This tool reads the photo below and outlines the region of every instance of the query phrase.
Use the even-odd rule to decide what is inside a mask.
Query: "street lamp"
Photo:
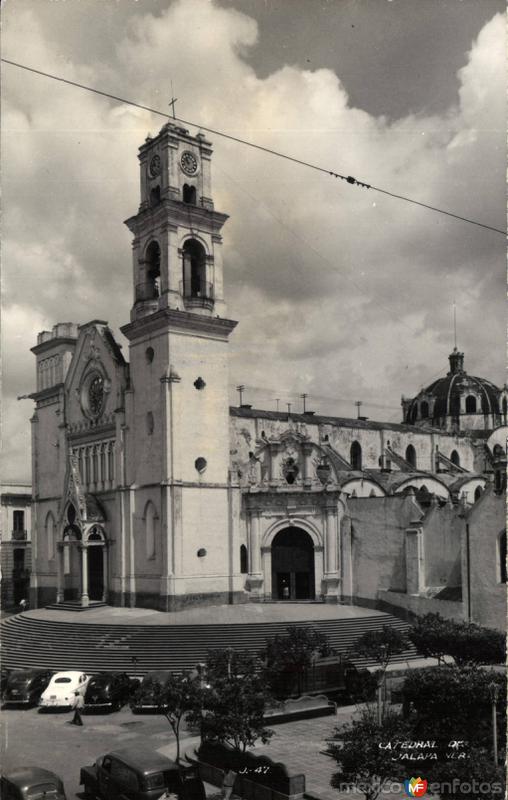
[[[492,705],[492,719],[493,741],[493,754],[494,764],[498,766],[498,753],[497,730],[497,703],[499,696],[499,686],[496,682],[491,682],[488,687]]]
[[[379,726],[381,726],[383,717],[383,707],[385,683],[385,675],[387,664],[387,659],[388,649],[386,644],[380,644],[380,661],[382,664],[382,671],[378,680],[377,693],[377,722]]]

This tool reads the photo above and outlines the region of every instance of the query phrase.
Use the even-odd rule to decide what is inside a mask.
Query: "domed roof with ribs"
[[[446,427],[447,418],[452,418],[459,426],[459,419],[461,415],[475,414],[496,416],[500,414],[499,401],[501,390],[491,382],[484,378],[468,375],[464,368],[464,355],[455,348],[449,357],[450,369],[446,376],[436,380],[411,400],[404,400],[404,422],[411,424],[426,424],[438,427]]]

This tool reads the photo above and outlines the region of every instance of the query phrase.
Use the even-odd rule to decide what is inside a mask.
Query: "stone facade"
[[[17,605],[23,599],[28,599],[29,593],[29,579],[31,567],[31,532],[32,528],[31,515],[31,485],[24,483],[3,483],[0,489],[0,526],[1,536],[0,553],[1,575],[1,593],[2,607],[7,608]]]
[[[74,599],[175,611],[191,604],[279,600],[316,600],[377,605],[383,593],[414,598],[457,579],[457,545],[463,510],[474,505],[494,477],[494,454],[486,439],[438,427],[316,416],[311,413],[291,415],[228,405],[228,343],[237,323],[226,317],[222,269],[222,228],[228,217],[214,209],[211,187],[211,144],[170,123],[140,148],[141,200],[138,213],[126,222],[133,235],[133,302],[129,321],[122,329],[129,343],[128,363],[106,322],[97,319],[83,325],[63,322],[40,334],[35,348],[37,383],[33,421],[34,566],[31,583],[34,604]],[[441,571],[427,557],[438,553]]]

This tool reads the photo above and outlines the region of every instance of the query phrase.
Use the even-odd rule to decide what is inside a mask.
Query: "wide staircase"
[[[257,653],[264,648],[266,638],[285,633],[289,624],[313,628],[327,635],[331,646],[338,654],[347,655],[356,639],[367,631],[379,629],[386,624],[403,631],[409,627],[407,623],[389,614],[379,614],[354,618],[317,620],[310,622],[271,622],[244,624],[181,624],[153,625],[86,623],[40,619],[21,613],[3,620],[1,624],[2,651],[1,662],[3,668],[35,667],[56,670],[78,669],[90,673],[101,671],[124,671],[130,674],[140,675],[152,670],[164,669],[178,671],[188,669],[205,660],[207,650],[227,647]],[[392,661],[402,663],[419,658],[413,646]],[[374,662],[353,656],[352,660],[359,667],[374,666]]]

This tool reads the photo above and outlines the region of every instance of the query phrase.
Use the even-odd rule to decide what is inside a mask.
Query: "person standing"
[[[74,710],[74,715],[71,724],[82,726],[83,724],[81,716],[84,706],[84,697],[79,691],[75,691],[74,696],[73,706]]]

